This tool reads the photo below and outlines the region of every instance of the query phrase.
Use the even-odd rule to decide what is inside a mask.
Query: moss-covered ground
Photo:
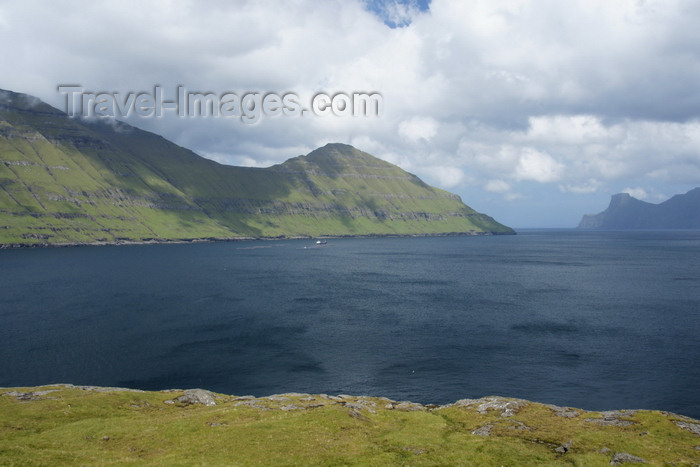
[[[182,396],[184,391],[147,392],[118,389],[60,385],[30,388],[0,389],[0,465],[223,465],[232,466],[265,465],[360,465],[364,466],[407,465],[521,466],[534,465],[604,466],[618,459],[643,459],[647,465],[698,465],[700,461],[700,422],[683,416],[655,411],[590,412],[498,397],[459,401],[446,406],[429,406],[374,397],[292,394],[255,398],[209,394],[210,406]]]

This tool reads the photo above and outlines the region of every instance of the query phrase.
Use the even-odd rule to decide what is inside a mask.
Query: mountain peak
[[[620,207],[635,203],[643,203],[648,204],[632,196],[632,195],[626,192],[622,192],[624,193],[619,193],[611,196],[610,203],[608,209],[616,209]]]
[[[333,160],[339,163],[346,161],[362,162],[383,165],[392,165],[378,158],[347,144],[339,143],[329,143],[316,149],[305,156],[308,161],[317,162],[328,160]]]
[[[354,174],[358,176],[367,175],[372,175],[390,177],[401,177],[407,179],[418,179],[413,175],[404,171],[397,166],[373,156],[350,145],[341,143],[331,143],[314,150],[306,155],[293,158],[275,167],[284,171],[301,172],[310,174],[323,173],[327,175],[349,175]]]
[[[330,156],[334,155],[341,156],[352,156],[363,152],[352,146],[348,144],[335,142],[336,143],[328,143],[325,145],[314,150],[309,154],[320,153],[325,154]]]

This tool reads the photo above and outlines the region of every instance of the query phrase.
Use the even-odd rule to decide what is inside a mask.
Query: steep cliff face
[[[609,206],[605,211],[594,215],[584,215],[577,228],[590,229],[700,229],[700,188],[696,188],[683,195],[677,195],[662,203],[658,204],[648,203],[634,198],[627,193],[623,193],[612,196]]]
[[[474,234],[513,233],[510,229],[469,208],[455,195],[429,186],[416,177],[397,167],[347,145],[331,144],[267,169],[225,166],[203,158],[156,135],[119,122],[98,120],[88,121],[71,118],[33,97],[0,90],[0,244],[11,245],[118,242],[127,241],[249,238],[295,236]]]

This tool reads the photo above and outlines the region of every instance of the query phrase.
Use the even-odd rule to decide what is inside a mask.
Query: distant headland
[[[700,229],[700,186],[684,194],[675,196],[659,204],[653,204],[639,200],[626,193],[617,194],[613,196],[607,209],[600,213],[593,215],[584,215],[577,228],[586,229],[623,230],[642,229]]]

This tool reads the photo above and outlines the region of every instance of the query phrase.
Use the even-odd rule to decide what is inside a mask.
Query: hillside
[[[511,229],[466,206],[456,195],[429,186],[410,173],[345,144],[329,144],[308,154],[266,169],[226,166],[201,157],[154,134],[114,121],[73,119],[33,97],[8,91],[0,91],[0,245],[25,245],[95,243],[311,236],[477,234],[514,233]]]
[[[697,465],[700,461],[700,421],[679,415],[660,411],[630,410],[595,412],[499,397],[461,400],[449,405],[434,406],[370,396],[286,394],[264,397],[219,395],[202,390],[148,392],[124,389],[63,385],[0,389],[0,463],[4,465],[246,465],[432,465],[496,466],[565,465],[598,466],[644,463],[648,465]]]
[[[625,230],[630,229],[700,229],[700,187],[681,195],[676,195],[666,201],[659,204],[648,203],[637,199],[626,193],[619,194],[612,196],[609,206],[605,211],[594,215],[584,215],[577,228],[594,229]]]

